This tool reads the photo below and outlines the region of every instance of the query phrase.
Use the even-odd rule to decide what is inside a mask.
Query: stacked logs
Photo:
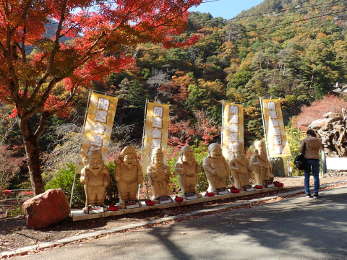
[[[341,113],[334,113],[330,112],[325,114],[322,119],[315,120],[310,124],[309,128],[316,130],[316,131],[321,139],[324,147],[324,151],[326,155],[333,157],[347,157],[347,109],[342,109]]]

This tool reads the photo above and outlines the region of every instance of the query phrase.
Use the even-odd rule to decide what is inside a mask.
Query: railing
[[[18,189],[10,190],[6,189],[8,190],[1,190],[0,193],[0,219],[3,218],[20,214],[21,210],[21,206],[23,202],[34,195],[33,191],[30,189]]]

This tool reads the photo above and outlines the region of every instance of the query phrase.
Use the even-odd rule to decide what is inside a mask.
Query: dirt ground
[[[196,210],[209,208],[227,203],[233,201],[239,201],[268,196],[286,192],[292,189],[298,188],[303,186],[303,177],[289,177],[287,178],[276,178],[276,180],[284,183],[285,187],[283,190],[279,191],[268,192],[251,196],[247,196],[235,199],[229,199],[186,206],[160,210],[154,210],[130,215],[126,215],[106,218],[74,222],[68,219],[54,226],[39,230],[34,230],[26,228],[25,224],[25,220],[23,216],[20,216],[13,218],[0,219],[0,251],[7,251],[26,246],[34,245],[40,242],[54,241],[60,239],[89,232],[121,226],[133,223],[145,222],[163,217],[176,215]],[[347,180],[347,174],[332,174],[321,177],[321,184],[333,183]]]

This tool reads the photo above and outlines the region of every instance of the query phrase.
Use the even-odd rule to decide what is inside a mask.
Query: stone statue
[[[270,161],[268,159],[264,140],[258,140],[254,142],[255,150],[251,157],[250,161],[250,165],[253,171],[255,179],[255,184],[265,186],[273,182],[274,177],[272,173],[272,169]]]
[[[156,200],[163,201],[171,200],[171,197],[169,195],[169,191],[168,189],[170,172],[168,166],[165,165],[164,162],[163,154],[161,148],[156,148],[152,153],[151,163],[150,164],[147,169],[147,174],[151,185],[153,190],[154,199]]]
[[[203,164],[203,168],[207,178],[209,185],[208,192],[214,192],[221,193],[225,192],[229,181],[230,175],[230,170],[227,162],[223,156],[221,148],[219,144],[214,143],[209,145],[208,150],[208,156],[204,159]]]
[[[138,160],[136,151],[134,147],[130,146],[126,146],[121,152],[120,155],[115,162],[116,163],[115,176],[116,181],[119,194],[121,207],[125,207],[129,205],[133,205],[136,204],[138,199],[137,196],[139,185],[143,184],[143,174],[142,169]]]
[[[245,189],[251,188],[252,170],[249,165],[249,162],[245,155],[242,151],[243,150],[239,149],[233,153],[229,165],[230,165],[231,175],[233,177],[234,181],[234,186],[238,189],[242,189],[247,190]]]
[[[86,154],[82,154],[82,159],[84,166],[81,171],[80,181],[84,186],[85,194],[86,198],[84,212],[89,213],[91,206],[103,206],[105,198],[107,185],[108,187],[110,180],[109,172],[104,164],[101,150],[92,150]]]
[[[197,176],[200,170],[199,164],[196,162],[192,149],[188,146],[186,146],[181,149],[181,152],[175,166],[175,173],[178,177],[180,187],[183,192],[185,197],[189,197],[197,195],[196,194],[196,193]]]

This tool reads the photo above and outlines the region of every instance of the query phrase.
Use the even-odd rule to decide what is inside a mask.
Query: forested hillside
[[[208,142],[218,135],[217,127],[221,124],[221,100],[226,100],[246,105],[247,120],[246,135],[248,140],[261,136],[261,121],[258,98],[263,97],[283,98],[283,105],[287,119],[299,112],[302,105],[310,103],[331,91],[336,82],[342,84],[347,83],[347,1],[295,0],[266,0],[262,4],[242,13],[234,19],[228,21],[221,18],[213,18],[210,14],[195,13],[191,14],[187,33],[181,35],[182,40],[193,34],[201,38],[190,47],[178,49],[166,49],[160,46],[142,45],[136,48],[137,70],[127,73],[112,75],[109,82],[113,86],[114,92],[120,94],[127,101],[126,116],[118,118],[120,124],[134,124],[132,137],[140,140],[144,104],[146,99],[167,102],[172,105],[172,121],[170,141],[172,145],[183,145],[187,143],[195,143],[202,140]]]

